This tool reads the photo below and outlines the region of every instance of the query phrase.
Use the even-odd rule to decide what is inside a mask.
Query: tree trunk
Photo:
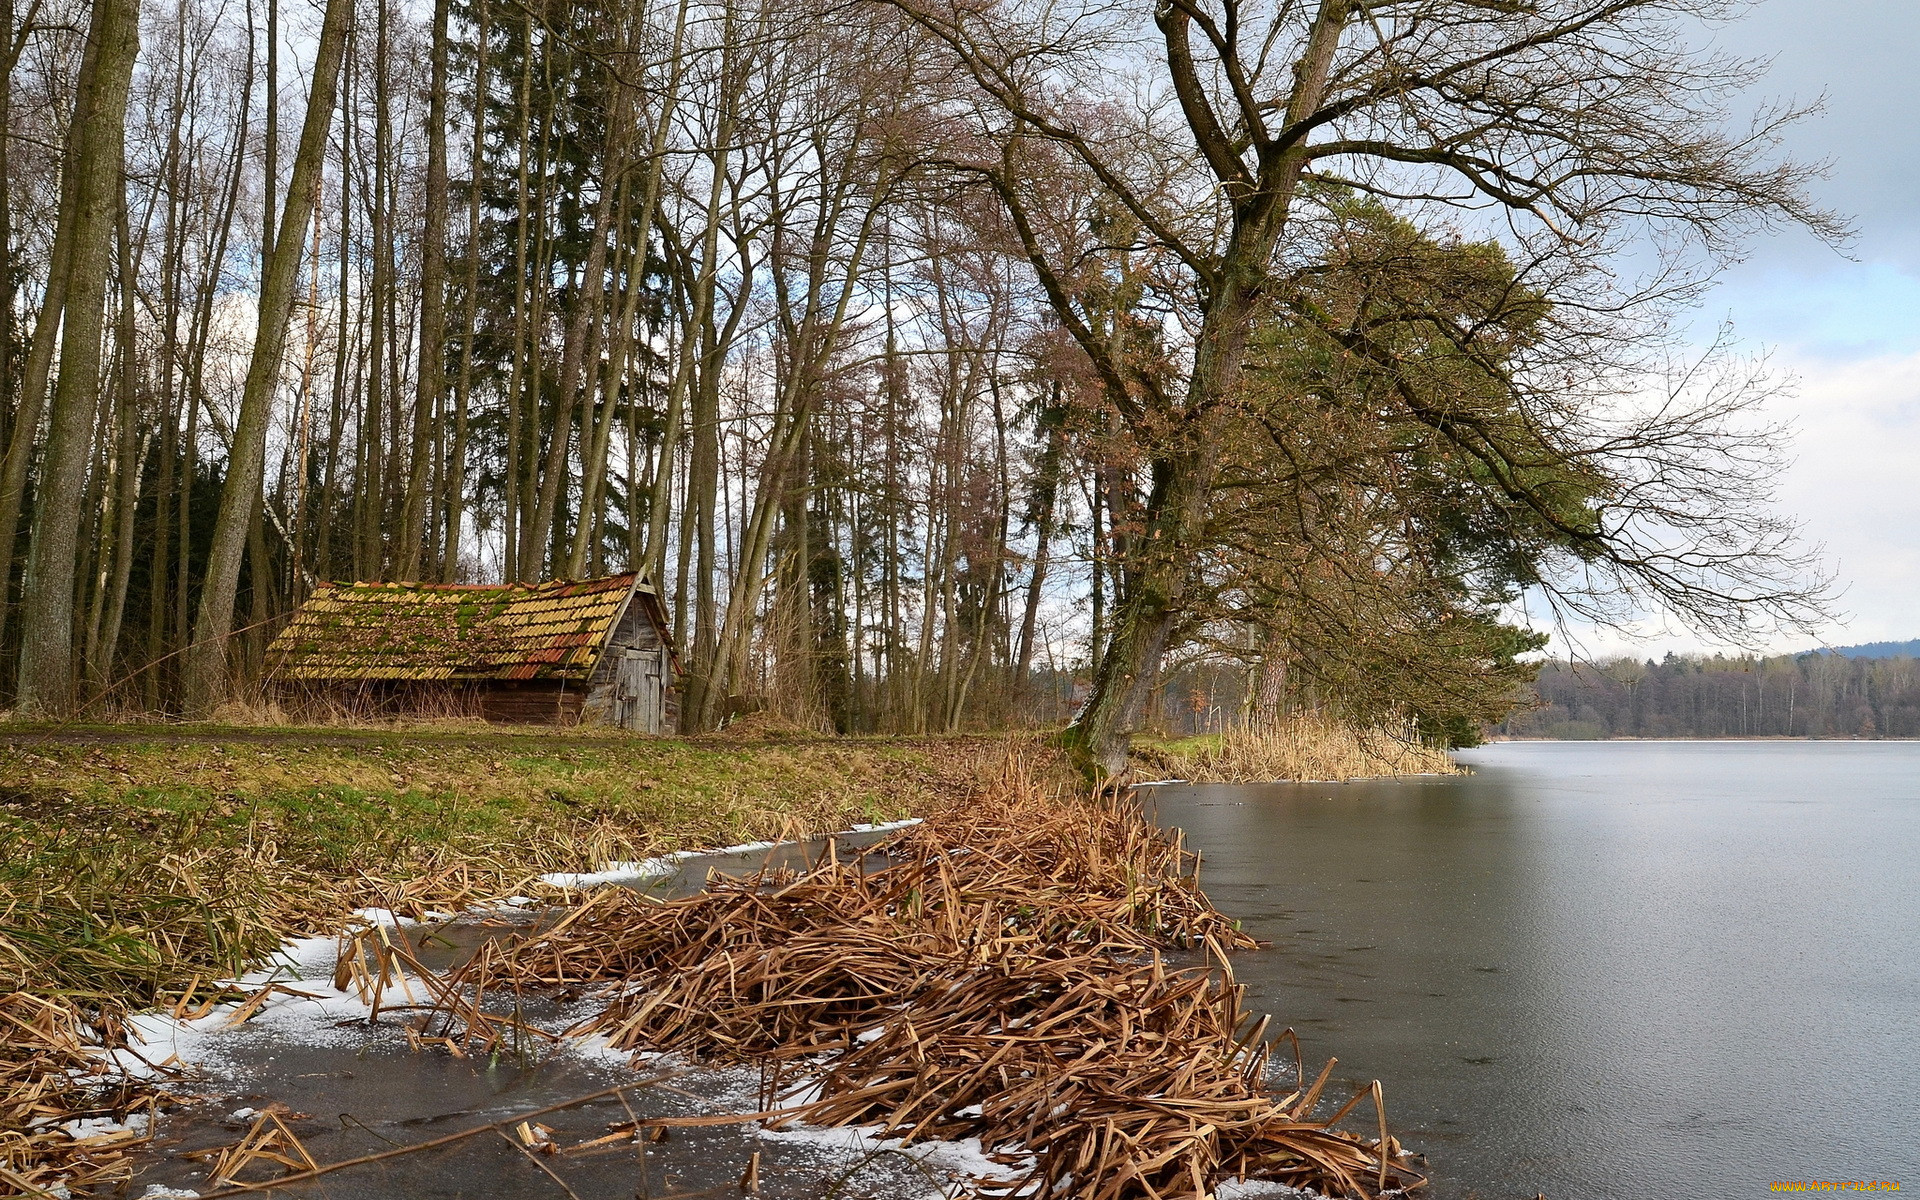
[[[88,657],[88,691],[95,696],[103,695],[112,683],[135,549],[135,521],[149,439],[136,439],[139,362],[137,352],[134,293],[136,277],[124,197],[120,210],[120,308],[117,338],[121,348],[119,389],[120,443],[118,454],[120,464],[119,493],[115,503],[116,520],[112,532],[114,573],[105,588],[109,597],[99,642]]]
[[[351,128],[342,104],[340,135],[338,273],[337,319],[327,438],[324,448],[316,522],[318,529],[315,541],[314,571],[320,578],[332,577],[334,562],[333,534],[337,523],[338,482],[340,463],[340,446],[347,419],[348,357],[352,333],[350,281],[352,225]]]
[[[1216,303],[1202,332],[1189,387],[1190,401],[1199,415],[1189,420],[1172,452],[1154,457],[1144,536],[1136,540],[1133,559],[1121,573],[1132,583],[1114,607],[1111,630],[1089,696],[1061,740],[1082,766],[1101,778],[1119,778],[1127,769],[1130,735],[1138,729],[1170,634],[1179,617],[1201,545],[1217,467],[1223,408],[1212,400],[1229,394],[1236,381],[1252,310],[1252,296],[1247,292],[1239,305]]]
[[[1129,585],[1115,612],[1113,633],[1088,698],[1061,740],[1091,775],[1117,778],[1126,770],[1130,735],[1139,725],[1169,636],[1179,616],[1201,540],[1217,471],[1220,415],[1237,386],[1249,334],[1309,151],[1302,140],[1277,149],[1263,165],[1257,185],[1236,203],[1231,233],[1214,266],[1214,281],[1198,330],[1185,396],[1167,450],[1152,456],[1152,487],[1139,538],[1122,572]],[[1353,0],[1321,0],[1297,65],[1285,112],[1287,127],[1299,127],[1319,106],[1342,33],[1354,10]],[[1171,57],[1191,66],[1185,47],[1190,12],[1170,6],[1157,14]],[[1192,96],[1178,70],[1175,87],[1190,108],[1204,104]],[[1025,213],[1015,212],[1016,223],[1028,237]]]
[[[328,0],[316,53],[305,119],[274,253],[265,267],[257,332],[236,426],[230,465],[222,495],[188,663],[187,712],[205,717],[224,696],[226,684],[226,651],[249,520],[262,501],[261,490],[272,397],[288,329],[303,245],[301,236],[314,204],[313,179],[320,169],[333,112],[352,0]]]
[[[1259,658],[1251,715],[1253,725],[1263,732],[1277,729],[1284,710],[1289,661],[1287,643],[1272,629],[1260,629]]]
[[[589,328],[600,321],[606,266],[616,187],[624,162],[625,123],[618,120],[609,132],[583,278],[565,329],[560,368],[555,388],[555,412],[552,432],[539,485],[530,542],[535,547],[550,540],[559,545],[558,509],[563,485],[569,477],[567,467],[575,414],[579,407]],[[581,418],[583,459],[592,451],[587,443],[591,413],[590,403]],[[549,556],[556,574],[566,569],[570,556],[556,552]],[[585,543],[580,541],[579,557],[584,557]],[[585,524],[587,513],[579,513],[580,524]]]
[[[73,239],[74,201],[72,181],[63,178],[55,237],[49,253],[47,282],[27,353],[0,476],[0,559],[5,570],[0,570],[0,601],[7,599],[4,582],[10,578],[32,454],[43,415],[48,382],[68,286]],[[0,602],[0,641],[4,636],[10,605]],[[73,119],[76,126],[87,108],[85,102],[77,104]]]
[[[1048,569],[1056,518],[1058,486],[1064,449],[1064,415],[1060,409],[1058,384],[1055,384],[1052,403],[1043,413],[1042,422],[1046,427],[1047,439],[1038,467],[1033,496],[1036,548],[1027,587],[1013,680],[1014,697],[1016,702],[1029,688],[1039,606]]]
[[[525,367],[534,354],[532,344],[539,334],[529,331],[528,306],[531,223],[529,160],[531,151],[532,19],[523,9],[521,69],[517,124],[515,249],[512,297],[513,329],[506,397],[507,409],[505,459],[502,477],[503,571],[508,583],[522,579],[520,524],[524,518],[521,491],[525,397]],[[537,442],[537,412],[534,427]]]
[[[442,552],[441,577],[445,583],[458,580],[464,514],[468,441],[468,417],[472,385],[475,342],[478,331],[478,305],[483,214],[481,188],[485,167],[485,135],[490,8],[486,0],[477,2],[472,122],[473,132],[468,194],[468,235],[460,369],[455,384],[453,443],[448,455],[445,504],[445,540]]]
[[[134,63],[139,51],[139,8],[137,0],[100,0],[93,11],[67,162],[73,173],[72,249],[62,323],[61,365],[52,408],[45,463],[37,491],[29,556],[17,706],[25,715],[58,716],[70,710],[75,700],[73,644],[74,586],[81,507],[99,397],[101,340],[109,259],[119,207],[126,112]]]
[[[422,578],[423,519],[432,446],[438,445],[433,416],[440,406],[446,374],[443,357],[445,321],[446,212],[448,199],[447,122],[449,0],[435,0],[431,41],[431,77],[427,122],[427,150],[420,276],[421,292],[412,456],[400,523],[399,577],[410,580]]]

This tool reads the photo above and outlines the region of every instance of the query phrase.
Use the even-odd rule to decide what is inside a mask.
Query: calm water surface
[[[1920,743],[1506,743],[1465,753],[1472,777],[1345,784],[1154,788],[1142,794],[1205,855],[1203,881],[1214,900],[1275,946],[1236,961],[1254,1003],[1299,1030],[1310,1058],[1339,1055],[1336,1076],[1354,1083],[1381,1078],[1396,1135],[1429,1156],[1436,1199],[1762,1197],[1770,1180],[1894,1180],[1920,1191]]]

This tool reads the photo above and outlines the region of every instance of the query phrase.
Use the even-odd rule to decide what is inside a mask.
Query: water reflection
[[[1433,1160],[1436,1196],[1664,1197],[1760,1195],[1772,1179],[1891,1179],[1920,1187],[1920,1104],[1911,1099],[1920,1050],[1920,748],[1912,744],[1620,744],[1508,744],[1474,753],[1475,776],[1359,784],[1155,789],[1150,801],[1206,855],[1203,880],[1219,903],[1276,946],[1237,963],[1257,1002],[1300,1031],[1310,1053],[1340,1055],[1337,1075],[1352,1086],[1382,1078],[1395,1128]]]

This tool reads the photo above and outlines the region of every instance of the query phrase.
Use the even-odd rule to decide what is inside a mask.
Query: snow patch
[[[395,928],[416,926],[419,922],[399,915],[388,909],[382,908],[360,908],[351,913],[348,922],[357,922],[370,927],[380,927]]]
[[[697,852],[680,851],[639,861],[615,861],[607,863],[600,871],[575,873],[551,873],[540,876],[541,882],[556,887],[574,889],[660,878],[673,874],[684,860],[698,856]]]
[[[1034,1165],[1030,1156],[1021,1155],[1015,1163],[1000,1162],[989,1156],[977,1137],[951,1141],[923,1141],[908,1143],[903,1139],[882,1137],[880,1125],[827,1128],[800,1125],[785,1130],[760,1129],[757,1136],[772,1142],[809,1146],[826,1153],[855,1158],[886,1152],[902,1154],[928,1168],[976,1183],[1012,1185],[1030,1176]]]
[[[130,1114],[125,1123],[109,1117],[79,1118],[62,1122],[59,1127],[75,1140],[80,1140],[124,1133],[138,1136],[146,1133],[150,1124],[150,1117],[146,1114]]]
[[[1222,1181],[1214,1190],[1215,1200],[1263,1200],[1273,1198],[1318,1198],[1319,1194],[1311,1191],[1294,1188],[1276,1181],[1268,1180],[1235,1180]]]
[[[604,864],[600,870],[589,872],[560,872],[540,875],[541,882],[554,887],[576,889],[657,879],[672,875],[689,859],[711,856],[762,852],[797,843],[789,842],[757,841],[705,851],[678,851],[638,861],[614,861]],[[893,831],[922,823],[922,818],[909,818],[895,822],[855,824],[842,833],[862,834]]]
[[[885,832],[915,826],[923,823],[923,818],[909,818],[893,822],[873,824],[867,823],[852,824],[847,832],[860,833]]]

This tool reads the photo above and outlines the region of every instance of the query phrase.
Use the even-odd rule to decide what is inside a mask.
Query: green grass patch
[[[355,906],[424,911],[525,889],[541,871],[592,869],[605,861],[818,833],[923,813],[968,793],[1004,752],[995,739],[793,740],[760,743],[474,732],[197,729],[10,730],[0,746],[0,993],[24,990],[108,1006],[150,1004],[204,979],[240,972],[288,934],[324,928]]]

